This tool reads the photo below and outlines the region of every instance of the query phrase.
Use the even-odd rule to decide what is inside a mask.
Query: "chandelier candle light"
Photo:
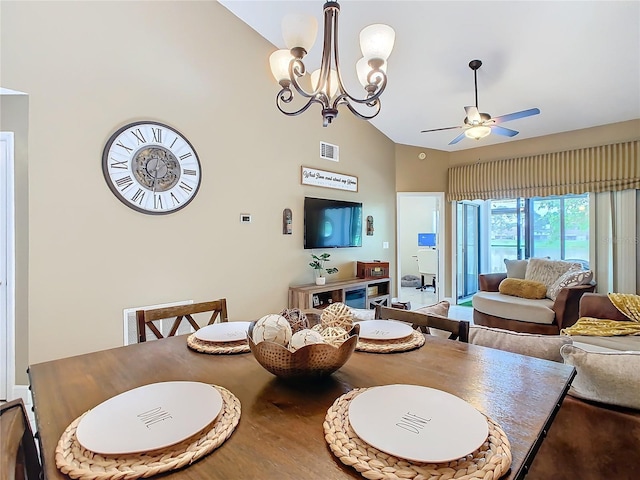
[[[360,44],[363,57],[356,64],[356,71],[358,79],[365,89],[366,97],[361,99],[356,98],[347,92],[343,84],[338,51],[338,16],[340,7],[337,1],[327,1],[324,5],[324,35],[321,68],[310,74],[311,92],[306,92],[299,82],[308,73],[303,59],[313,45],[317,32],[317,22],[315,18],[301,15],[287,15],[282,22],[283,35],[287,49],[278,50],[270,55],[270,64],[273,75],[282,88],[276,98],[276,104],[279,110],[286,115],[293,116],[303,113],[314,103],[322,105],[323,126],[328,126],[337,115],[339,105],[346,105],[353,114],[362,119],[368,120],[374,118],[380,111],[380,97],[387,84],[387,60],[391,53],[395,39],[395,32],[390,26],[382,24],[373,24],[366,27],[360,32]],[[295,98],[294,89],[302,97],[309,100],[298,110],[288,111],[284,108]],[[363,105],[374,110],[367,115],[360,112],[355,105]]]

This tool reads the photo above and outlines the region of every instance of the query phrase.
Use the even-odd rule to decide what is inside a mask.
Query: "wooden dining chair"
[[[450,332],[448,339],[469,343],[469,322],[464,320],[457,320],[406,310],[377,305],[376,308],[376,319],[391,319],[411,323],[414,329],[419,329],[422,333],[430,334],[429,327],[447,332]]]
[[[0,479],[5,480],[39,480],[42,476],[42,470],[33,434],[22,399],[17,399],[0,405]]]
[[[182,321],[185,320],[196,330],[202,327],[195,321],[192,315],[200,313],[211,312],[211,316],[207,324],[210,325],[217,321],[224,322],[228,322],[226,299],[222,298],[214,301],[205,302],[168,307],[153,309],[136,311],[137,326],[138,334],[138,342],[146,342],[146,330],[147,326],[157,339],[165,338],[158,327],[153,322],[169,319],[176,317],[167,336],[173,336],[177,333]]]

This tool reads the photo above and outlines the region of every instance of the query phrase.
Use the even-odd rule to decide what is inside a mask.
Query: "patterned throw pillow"
[[[443,317],[447,318],[450,305],[449,301],[442,301],[436,304],[419,308],[413,311],[420,313],[437,316]],[[449,332],[429,327],[429,331],[431,335],[447,338],[452,334]]]
[[[573,345],[566,345],[561,348],[560,353],[564,359],[564,363],[575,367],[577,372],[570,389],[569,394],[576,397],[629,408],[640,409],[640,396],[638,387],[640,383],[640,352],[588,352]]]
[[[572,344],[572,340],[569,336],[532,334],[516,332],[495,328],[476,325],[471,325],[469,335],[469,343],[543,359],[549,360],[557,362],[562,362],[561,349],[562,345]]]
[[[562,275],[568,271],[573,270],[581,270],[581,264],[577,263],[568,262],[560,260],[554,260],[539,258],[530,258],[526,270],[525,279],[539,282],[545,284],[547,288],[551,287],[556,280]]]
[[[375,309],[360,309],[349,307],[349,311],[353,316],[353,321],[360,321],[371,320],[375,319]]]
[[[505,295],[515,296],[528,299],[544,299],[547,293],[547,287],[542,283],[534,281],[515,278],[505,278],[499,285],[499,292]]]
[[[518,260],[504,259],[507,271],[507,277],[512,278],[525,279],[526,269],[527,268],[528,260]]]
[[[558,294],[564,288],[573,286],[589,284],[593,278],[593,272],[590,270],[571,270],[566,272],[557,279],[547,290],[547,297],[555,301]]]

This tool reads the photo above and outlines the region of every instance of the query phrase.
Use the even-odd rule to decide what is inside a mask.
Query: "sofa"
[[[566,351],[570,349],[581,357],[588,357],[590,362],[572,362],[577,370],[577,376],[531,466],[527,480],[601,480],[605,479],[628,480],[640,478],[640,375],[637,371],[640,361],[640,335],[625,337],[609,337],[608,347],[602,347],[602,338],[572,337],[573,345],[561,348],[566,364],[570,358]],[[579,316],[625,321],[630,321],[614,307],[606,294],[587,293],[581,298]],[[590,389],[587,381],[579,377],[589,375],[595,365],[607,382],[614,376],[623,375],[621,379],[623,393],[616,393],[616,385],[594,382]],[[578,345],[589,351],[589,345],[593,346],[590,353],[579,350]],[[629,401],[636,403],[628,406]]]
[[[591,272],[583,269],[581,264],[545,259],[529,259],[516,262],[526,262],[519,272],[509,272],[510,262],[506,260],[508,271],[504,273],[479,274],[479,290],[472,298],[474,324],[526,333],[558,335],[562,329],[572,325],[577,321],[580,299],[586,292],[595,292],[596,284],[592,280]],[[500,293],[506,279],[516,282],[536,284],[542,287],[543,294],[542,298],[525,298],[517,295]],[[546,268],[550,270],[542,276],[538,273]],[[581,280],[569,281],[563,279],[578,277]]]

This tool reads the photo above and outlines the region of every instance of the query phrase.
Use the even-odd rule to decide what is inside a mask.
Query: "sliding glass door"
[[[457,259],[458,257],[456,278],[457,284],[457,293],[458,299],[462,299],[476,293],[478,289],[478,277],[480,266],[480,208],[478,204],[467,202],[459,202],[457,205]]]

